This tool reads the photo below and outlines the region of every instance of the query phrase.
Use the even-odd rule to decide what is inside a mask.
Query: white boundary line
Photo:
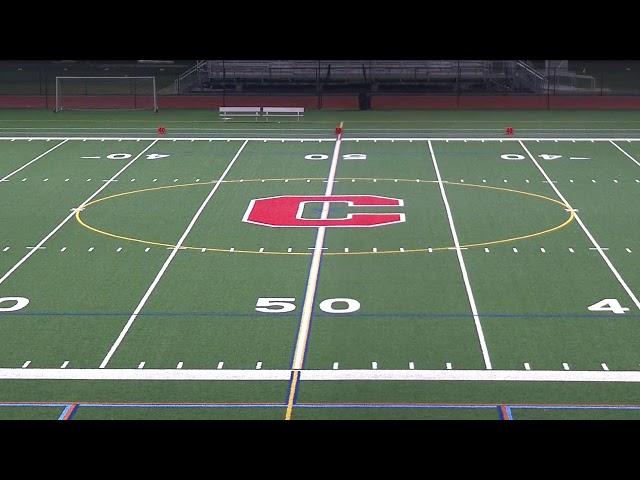
[[[306,350],[317,283],[319,275],[320,263],[322,257],[326,227],[320,226],[318,228],[306,289],[305,296],[292,364],[292,370],[299,370],[303,368],[305,354]],[[337,137],[335,144],[329,174],[327,180],[327,185],[324,195],[328,196],[332,195],[333,188],[336,174],[341,141],[341,136]],[[324,202],[320,218],[327,219],[329,214],[330,202]]]
[[[613,141],[610,141],[610,143],[626,156],[633,161],[636,165],[640,166],[640,162],[639,162],[632,156],[624,150]]]
[[[501,130],[503,127],[471,127],[465,128],[451,127],[410,126],[399,128],[379,127],[373,126],[350,127],[349,131],[381,131],[385,132],[394,131],[422,131],[426,130],[437,131],[492,131]],[[128,127],[105,127],[101,126],[91,127],[62,127],[58,126],[44,127],[39,126],[31,127],[22,127],[16,126],[0,127],[0,132],[4,130],[13,131],[33,131],[58,130],[62,129],[70,131],[75,130],[97,130],[101,131],[108,130],[152,130],[153,126],[143,125]],[[245,128],[241,127],[233,128],[227,127],[232,124],[228,122],[212,121],[208,127],[186,126],[174,126],[175,129],[188,129],[194,131],[206,131],[210,132],[214,130],[223,131],[281,131],[287,127],[271,128],[256,126]],[[617,132],[624,131],[639,131],[640,127],[628,128],[589,127],[585,128],[565,128],[559,127],[555,128],[537,127],[519,127],[518,131],[553,131],[568,132],[611,131]],[[321,126],[302,128],[298,122],[285,122],[296,125],[295,131],[325,131],[329,128]],[[359,124],[360,120],[350,121],[351,124]],[[258,124],[251,122],[252,125],[266,125],[266,123]],[[443,121],[434,121],[431,123],[443,123]],[[464,120],[459,123],[466,123]],[[329,125],[330,121],[325,122]]]
[[[600,246],[582,221],[577,210],[574,209],[560,192],[545,171],[521,140],[520,144],[535,165],[545,178],[558,197],[566,204],[568,208],[574,210],[575,218],[582,229],[603,259],[620,284],[640,311],[640,302],[636,296],[627,284],[609,259],[604,251]]]
[[[229,163],[226,168],[196,212],[180,238],[158,273],[150,285],[127,322],[98,368],[104,369],[121,343],[141,311],[157,285],[182,246],[193,227],[213,196],[249,141],[245,140]]]
[[[454,242],[455,248],[461,271],[469,303],[473,314],[474,322],[486,369],[491,370],[492,366],[484,335],[475,300],[471,287],[461,248],[448,200],[431,141],[428,144],[430,153],[437,178],[439,187],[444,204],[451,232]]]
[[[43,157],[52,151],[56,149],[68,141],[69,140],[63,140],[62,142],[57,144],[53,147],[38,156],[7,175],[0,180],[2,182],[7,180],[15,174],[19,172],[25,168]]]
[[[476,142],[507,142],[530,141],[572,142],[608,142],[612,141],[627,142],[640,141],[640,138],[628,138],[624,137],[620,138],[594,137],[346,137],[342,141],[434,141],[465,142],[463,141]]]
[[[106,137],[94,136],[89,137],[77,136],[0,136],[0,140],[58,140],[81,141],[156,141],[160,142],[191,141],[243,141],[306,142],[334,142],[336,138],[326,137],[218,137],[153,137],[115,136]],[[492,142],[545,141],[560,142],[639,142],[640,138],[610,137],[493,137],[422,137],[350,137],[342,138],[342,142],[357,141],[445,141],[456,142],[465,141]]]
[[[350,381],[357,380],[380,381],[464,381],[477,382],[481,381],[516,382],[607,382],[640,383],[640,371],[610,371],[596,370],[590,371],[496,370],[347,370],[300,370],[300,381]],[[292,371],[288,369],[269,370],[261,369],[234,370],[230,369],[118,369],[0,368],[0,380],[18,379],[23,380],[132,380],[155,381],[209,381],[213,380],[226,381],[290,381]]]
[[[39,251],[40,247],[61,229],[69,220],[75,216],[77,210],[82,208],[92,200],[111,184],[111,181],[105,183],[89,197],[85,200],[77,207],[73,209],[70,214],[66,217],[47,235],[37,244],[8,271],[0,278],[0,285],[36,252]],[[129,162],[116,173],[109,179],[113,181],[157,142],[153,141]]]

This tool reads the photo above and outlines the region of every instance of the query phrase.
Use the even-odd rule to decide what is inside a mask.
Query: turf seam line
[[[36,252],[38,251],[40,247],[54,235],[72,218],[77,214],[73,211],[66,217],[32,249],[24,256],[8,271],[0,278],[0,285]],[[156,144],[157,140],[154,140],[135,157],[112,176],[112,180],[116,178],[127,169],[148,150]],[[105,183],[89,197],[80,204],[77,208],[82,208],[110,185],[110,182]]]
[[[483,331],[467,271],[461,249],[450,206],[446,194],[431,140],[428,144],[431,157],[437,178],[440,191],[444,204],[447,217],[454,243],[468,299],[473,315],[475,327],[480,345],[485,366],[488,370],[492,369],[491,361],[485,340]]]
[[[601,247],[582,221],[578,214],[574,212],[576,220],[609,268],[615,277],[639,310],[640,310],[640,302],[634,293],[627,284]],[[549,176],[527,148],[521,140],[518,141],[534,164],[546,179],[550,180]],[[550,182],[549,185],[560,199],[566,204],[569,209],[573,208],[555,185]]]
[[[140,312],[143,308],[171,263],[179,251],[195,224],[228,173],[231,169],[249,141],[245,140],[229,163],[224,171],[196,212],[172,251],[165,261],[160,270],[150,285],[134,311],[106,355],[98,368],[105,368],[117,349],[120,345]]]

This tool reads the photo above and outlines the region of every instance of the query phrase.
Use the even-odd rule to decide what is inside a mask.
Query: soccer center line
[[[297,338],[291,370],[299,370],[303,368],[304,361],[313,306],[319,274],[320,262],[322,256],[325,236],[326,232],[326,227],[322,226],[318,228],[308,279],[305,296]],[[327,180],[327,185],[324,195],[331,197],[335,180],[339,153],[341,142],[341,136],[339,136],[335,143],[330,170]],[[326,220],[329,214],[330,202],[324,202],[321,214],[320,219]]]
[[[469,303],[473,314],[474,322],[486,369],[491,370],[492,366],[476,304],[474,296],[471,287],[459,240],[453,219],[450,206],[446,194],[442,178],[439,169],[431,140],[428,144],[439,187],[444,204],[459,263]]]
[[[245,140],[229,163],[224,171],[196,212],[182,235],[144,295],[105,357],[98,368],[104,369],[124,339],[129,330],[143,308],[159,282],[182,246],[198,219],[238,158],[249,141]]]
[[[111,177],[110,181],[105,183],[89,197],[85,200],[76,208],[72,209],[71,213],[66,217],[48,234],[37,244],[8,271],[0,278],[0,285],[34,254],[37,251],[71,219],[75,216],[76,212],[90,202],[106,188],[110,185],[110,183],[126,170],[147,151],[156,144],[157,140],[155,140],[145,148],[129,162]]]
[[[56,149],[68,141],[68,139],[66,139],[61,142],[57,144],[53,147],[38,156],[7,175],[0,180],[2,182],[7,180],[15,174],[19,172],[33,163],[45,156],[49,153]]]
[[[291,366],[291,379],[287,407],[285,415],[285,420],[291,419],[299,382],[299,372],[303,368],[307,346],[313,308],[323,251],[326,227],[320,225],[318,229],[311,262],[303,307],[297,335],[295,348]],[[333,154],[325,192],[325,196],[332,195],[335,179],[342,135],[340,133],[335,142]],[[330,202],[324,202],[320,217],[323,220],[328,218],[330,206]],[[340,128],[343,125],[341,121]]]
[[[567,205],[567,208],[575,212],[575,219],[605,262],[615,277],[639,310],[640,310],[640,302],[634,293],[627,284],[612,263],[604,251],[590,232],[579,216],[576,210],[571,207],[571,206],[535,158],[520,139],[519,143],[521,146],[535,165],[545,178],[558,197]]]
[[[375,369],[324,370],[307,369],[294,372],[300,381],[349,381],[358,380],[381,381],[459,381],[542,382],[587,382],[594,383],[607,382],[640,383],[640,371],[566,370],[420,370]],[[118,368],[96,369],[24,368],[0,368],[0,380],[101,380],[180,381],[287,381],[291,380],[291,369],[222,369],[130,369]]]

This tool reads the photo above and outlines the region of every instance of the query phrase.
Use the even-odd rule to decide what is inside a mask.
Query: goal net
[[[149,110],[158,111],[155,77],[56,77],[56,112],[64,110],[85,110],[108,109],[133,110]]]

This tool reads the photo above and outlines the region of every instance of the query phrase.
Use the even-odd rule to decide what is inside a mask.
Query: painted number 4
[[[588,311],[603,312],[612,312],[616,314],[623,314],[629,310],[629,308],[621,306],[620,302],[616,299],[604,299],[588,307]]]
[[[295,298],[260,297],[257,301],[255,310],[264,313],[284,313],[296,310]],[[319,305],[320,310],[329,313],[350,313],[360,310],[360,304],[357,300],[346,298],[333,298],[322,301]]]
[[[125,160],[133,157],[133,155],[129,153],[115,153],[109,154],[106,158],[113,160]],[[158,154],[152,153],[154,154],[146,154],[146,159],[150,160],[154,160],[169,157],[169,154]],[[100,158],[98,157],[90,157],[93,158]]]

